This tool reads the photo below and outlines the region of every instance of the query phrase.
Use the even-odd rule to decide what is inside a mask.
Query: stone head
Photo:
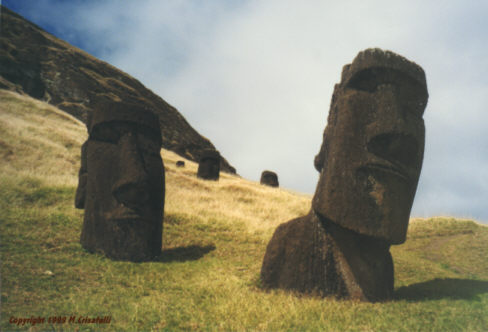
[[[197,175],[200,178],[210,180],[218,180],[220,172],[220,155],[218,151],[212,150],[205,150],[202,154],[199,163]]]
[[[417,186],[423,159],[425,136],[423,114],[428,98],[425,75],[421,67],[394,53],[377,49],[369,49],[359,53],[352,63],[344,67],[341,80],[335,87],[321,149],[315,160],[315,166],[321,173],[313,200],[312,207],[318,215],[354,232],[382,239],[391,244],[401,243],[405,241],[410,212]]]
[[[260,182],[261,184],[266,185],[273,187],[277,187],[279,186],[278,177],[276,173],[268,170],[266,170],[262,172]]]
[[[160,254],[161,248],[162,226],[165,186],[164,167],[160,153],[162,142],[158,116],[146,109],[139,106],[109,102],[97,103],[87,122],[89,137],[82,147],[81,165],[79,177],[79,184],[75,201],[75,207],[85,209],[85,218],[82,234],[82,244],[88,249],[104,252],[107,256],[120,259],[141,260]]]

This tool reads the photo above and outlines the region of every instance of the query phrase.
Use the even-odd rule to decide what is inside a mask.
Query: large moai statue
[[[197,177],[207,180],[219,180],[220,170],[220,155],[218,151],[212,150],[204,150],[200,159],[197,173]]]
[[[82,246],[90,252],[100,252],[110,258],[119,260],[142,261],[151,259],[161,254],[165,187],[164,165],[160,153],[162,143],[158,116],[148,110],[135,105],[120,104],[113,102],[98,102],[87,122],[89,137],[82,147],[81,164],[75,202],[76,207],[85,210],[81,239]]]
[[[268,170],[266,170],[262,172],[260,180],[260,184],[269,186],[274,187],[279,187],[278,177],[276,173]]]
[[[394,282],[392,257],[389,251],[390,245],[403,243],[406,239],[409,217],[423,161],[425,128],[422,116],[428,100],[428,95],[424,71],[416,64],[394,53],[377,49],[369,49],[359,53],[351,64],[344,67],[341,81],[335,87],[321,149],[314,162],[320,176],[309,214],[280,225],[275,232],[267,248],[261,272],[262,285],[266,288],[282,288],[308,293],[369,301],[380,301],[392,298]]]

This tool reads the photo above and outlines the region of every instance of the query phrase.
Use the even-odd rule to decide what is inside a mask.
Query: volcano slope
[[[134,78],[113,66],[92,56],[85,52],[59,39],[5,7],[0,5],[0,88],[25,93],[37,99],[45,101],[65,111],[85,123],[88,113],[92,111],[92,106],[98,99],[110,99],[122,104],[135,103],[153,110],[159,115],[164,148],[172,151],[190,160],[198,161],[205,150],[215,150],[215,146],[209,140],[198,133],[177,110]],[[235,168],[231,166],[225,158],[221,157],[221,171],[235,174]]]

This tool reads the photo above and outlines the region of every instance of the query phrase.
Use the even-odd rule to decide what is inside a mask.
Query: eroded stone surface
[[[279,226],[268,245],[261,273],[264,288],[277,288],[292,289],[305,293],[311,293],[317,290],[322,294],[368,301],[379,301],[391,298],[393,291],[393,264],[389,249],[391,245],[405,242],[409,218],[423,159],[425,130],[422,117],[428,97],[424,72],[419,66],[394,53],[377,49],[368,49],[358,54],[352,63],[344,67],[341,81],[335,87],[321,149],[314,161],[315,168],[321,173],[313,200],[310,214]]]
[[[267,185],[273,187],[279,187],[278,175],[274,172],[266,170],[262,172],[260,180],[260,184]]]
[[[424,122],[422,117],[428,97],[424,72],[419,66],[392,52],[370,49],[358,54],[352,64],[344,67],[341,82],[335,87],[321,151],[316,159],[316,167],[322,170],[313,201],[313,208],[320,215],[343,227],[365,235],[381,238],[388,242],[396,244],[404,242],[411,208],[416,190],[423,158],[425,136]]]
[[[326,233],[313,212],[311,214],[281,224],[274,233],[272,238],[267,247],[261,271],[261,282],[267,288],[280,288],[299,292],[325,296],[332,294],[336,294],[340,296],[347,296],[347,290],[343,280],[337,269],[335,254],[336,246],[334,239]]]
[[[207,180],[218,180],[220,175],[220,156],[219,152],[212,150],[208,150],[203,153],[199,163],[197,174],[198,177]]]
[[[133,105],[120,104],[109,102],[99,102],[87,123],[89,137],[82,147],[81,165],[75,203],[75,207],[85,209],[81,240],[82,246],[92,252],[100,252],[113,259],[137,261],[148,260],[161,254],[165,185],[164,167],[160,152],[162,143],[158,117],[149,110]]]

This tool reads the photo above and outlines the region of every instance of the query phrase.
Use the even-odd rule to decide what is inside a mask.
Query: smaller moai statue
[[[279,187],[278,177],[276,173],[268,170],[264,170],[261,175],[260,184],[269,186],[274,187]]]
[[[213,150],[205,150],[202,154],[200,159],[198,168],[197,177],[207,180],[215,180],[215,181],[219,180],[220,170],[220,152]]]
[[[81,244],[88,251],[101,253],[110,258],[118,260],[141,261],[149,260],[161,254],[165,187],[165,178],[164,167],[160,152],[162,142],[158,116],[151,111],[137,105],[123,104],[105,100],[96,104],[88,119],[87,126],[89,136],[86,142],[82,145],[78,187],[76,192],[75,207],[84,210],[84,219],[81,236]]]

